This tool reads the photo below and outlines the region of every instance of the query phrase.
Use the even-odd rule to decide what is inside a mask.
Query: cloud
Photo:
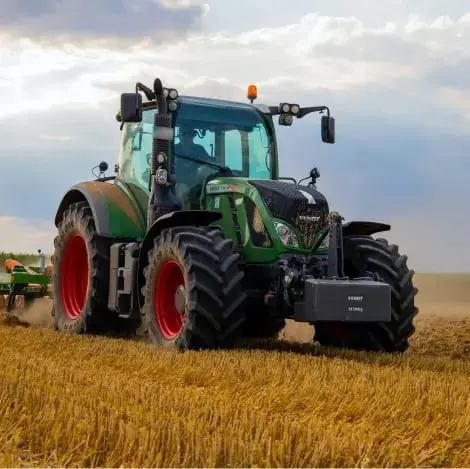
[[[470,224],[461,216],[470,197],[468,149],[470,145],[470,106],[465,77],[470,76],[470,18],[455,2],[451,2],[448,16],[433,3],[425,12],[422,1],[394,2],[394,17],[387,16],[383,5],[362,0],[363,11],[335,0],[303,16],[282,24],[287,6],[268,12],[269,26],[244,31],[239,21],[230,31],[192,34],[185,40],[148,47],[133,47],[133,37],[122,35],[132,48],[119,50],[104,43],[49,44],[23,39],[9,39],[0,44],[0,129],[2,172],[0,200],[8,201],[0,211],[0,215],[23,217],[25,225],[34,226],[34,217],[51,221],[63,192],[76,181],[91,178],[91,168],[104,158],[112,169],[119,153],[119,127],[114,118],[119,104],[119,92],[132,91],[136,80],[149,84],[159,75],[168,86],[176,86],[181,93],[246,101],[246,85],[257,83],[260,101],[273,105],[285,100],[305,105],[328,104],[337,120],[337,144],[332,146],[320,143],[319,116],[310,116],[287,128],[278,128],[281,175],[306,176],[313,165],[320,167],[319,189],[329,198],[331,208],[340,210],[347,219],[369,219],[392,223],[391,241],[398,242],[410,258],[410,266],[418,270],[465,270],[469,264],[464,233],[470,232]],[[206,18],[208,25],[223,5],[217,1],[211,2],[211,9]],[[14,197],[19,188],[41,201],[33,205],[30,197]],[[300,1],[298,9],[311,10],[311,2]],[[87,37],[94,40],[97,36],[91,33]]]
[[[40,219],[26,219],[18,217],[6,216],[0,216],[0,229],[1,241],[0,250],[7,252],[36,252],[40,249],[47,253],[52,253],[54,248],[53,241],[55,235],[54,226],[51,221]]]
[[[433,102],[442,106],[445,102],[444,89],[454,86],[451,78],[456,69],[461,77],[468,75],[470,55],[466,46],[470,38],[470,15],[452,21],[445,16],[426,23],[413,18],[403,22],[387,22],[374,27],[356,17],[334,17],[307,14],[296,23],[280,27],[258,29],[240,34],[218,33],[207,35],[193,35],[186,41],[149,47],[134,47],[130,50],[109,50],[104,43],[92,46],[64,44],[48,47],[23,39],[16,42],[4,42],[0,49],[0,64],[2,68],[0,87],[0,98],[4,104],[0,112],[0,117],[30,111],[51,110],[58,106],[78,104],[94,107],[109,100],[116,100],[119,92],[128,89],[137,80],[151,82],[157,73],[168,83],[186,93],[198,92],[219,96],[231,89],[229,98],[236,94],[243,101],[247,84],[255,82],[259,85],[260,98],[280,97],[281,92],[300,93],[323,88],[337,92],[363,86],[400,87],[400,79],[421,87],[420,95],[425,101],[428,91],[434,94]],[[407,88],[400,88],[400,94],[407,94]],[[460,108],[462,103],[457,100],[453,104]],[[13,52],[20,47],[21,53]]]
[[[72,139],[72,137],[64,135],[65,136],[53,135],[46,135],[42,134],[39,136],[40,140],[51,141],[57,141],[59,142],[68,141]]]
[[[3,32],[15,37],[26,37],[52,41],[103,40],[114,39],[122,44],[122,39],[137,40],[147,37],[157,40],[181,39],[181,35],[199,25],[200,18],[207,13],[207,7],[196,1],[128,0],[82,0],[78,2],[71,0],[3,0],[0,18],[0,27]]]
[[[468,15],[453,21],[443,16],[427,23],[413,19],[403,22],[389,22],[373,27],[356,17],[340,18],[308,14],[295,24],[274,28],[263,28],[239,34],[221,33],[193,36],[186,41],[147,48],[135,46],[131,51],[107,50],[105,43],[99,47],[66,45],[45,48],[40,45],[22,40],[22,54],[13,54],[14,43],[4,45],[3,87],[0,83],[0,96],[10,104],[8,112],[19,112],[23,109],[36,110],[73,103],[82,103],[91,106],[117,97],[118,93],[138,80],[152,82],[156,74],[188,94],[195,90],[211,94],[221,92],[220,86],[214,89],[214,83],[226,85],[239,93],[239,99],[244,99],[246,85],[255,81],[260,87],[260,98],[269,97],[270,91],[291,89],[298,92],[321,88],[337,91],[379,84],[383,87],[395,87],[399,80],[409,80],[426,87],[437,93],[434,102],[439,103],[442,88],[454,87],[451,78],[456,69],[461,77],[469,73],[468,61],[470,57],[466,45],[470,39],[470,23]],[[53,78],[55,87],[49,86]]]

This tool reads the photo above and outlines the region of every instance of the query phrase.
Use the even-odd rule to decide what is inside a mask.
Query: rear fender
[[[364,221],[352,221],[342,225],[342,230],[343,236],[368,236],[372,235],[376,233],[388,231],[391,229],[391,225],[376,222]]]
[[[203,210],[182,210],[175,212],[171,212],[160,217],[156,220],[150,228],[144,239],[140,249],[138,267],[138,278],[137,282],[140,305],[143,306],[143,297],[141,291],[144,284],[143,268],[147,262],[146,258],[147,254],[152,247],[155,240],[164,229],[180,226],[208,226],[222,218],[222,213]]]
[[[73,186],[67,191],[59,205],[55,218],[55,225],[58,226],[62,219],[65,210],[73,203],[84,201],[88,204],[92,212],[97,232],[101,236],[109,238],[120,238],[124,239],[129,238],[142,238],[145,236],[146,226],[138,207],[132,203],[132,196],[119,186],[99,181],[86,181]]]

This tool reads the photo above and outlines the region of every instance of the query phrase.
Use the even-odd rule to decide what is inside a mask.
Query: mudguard
[[[391,229],[391,225],[376,222],[364,221],[352,221],[342,225],[342,230],[343,236],[369,236],[376,233],[388,231]]]
[[[153,223],[145,237],[140,249],[138,265],[138,290],[140,302],[142,306],[143,298],[141,291],[144,284],[143,267],[147,262],[145,258],[148,252],[152,247],[155,239],[165,229],[178,226],[208,226],[212,223],[217,221],[222,218],[222,213],[203,210],[182,210],[175,212],[171,212],[160,217]]]
[[[133,200],[132,196],[119,186],[99,181],[86,181],[72,186],[65,194],[58,208],[55,218],[55,225],[58,226],[63,216],[65,209],[73,203],[86,200],[92,212],[97,232],[101,236],[111,238],[138,238],[142,239],[145,235],[146,229],[145,221],[137,205],[133,204]]]

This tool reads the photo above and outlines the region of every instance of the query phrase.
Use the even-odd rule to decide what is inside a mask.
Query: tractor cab
[[[222,172],[233,177],[260,179],[277,179],[278,175],[276,139],[271,115],[263,113],[250,104],[236,103],[221,100],[190,97],[179,97],[177,110],[173,113],[172,122],[174,137],[171,144],[172,162],[172,171],[176,179],[175,193],[183,208],[199,209],[200,189],[207,178]],[[129,185],[133,191],[148,193],[151,188],[151,160],[156,103],[146,103],[143,107],[141,122],[126,122],[122,124],[122,132],[118,171],[118,177]]]

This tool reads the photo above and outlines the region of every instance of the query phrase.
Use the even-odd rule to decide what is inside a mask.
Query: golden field
[[[294,345],[287,342],[251,344],[249,349],[241,351],[179,354],[152,348],[143,342],[61,335],[41,326],[47,326],[38,308],[26,318],[35,328],[0,325],[0,467],[51,466],[114,466],[257,467],[353,466],[373,467],[436,466],[457,467],[470,466],[470,275],[451,276],[421,275],[415,278],[420,292],[416,300],[420,309],[410,350],[402,357],[323,350],[308,343]],[[307,342],[313,337],[313,328],[289,323],[284,338]]]

